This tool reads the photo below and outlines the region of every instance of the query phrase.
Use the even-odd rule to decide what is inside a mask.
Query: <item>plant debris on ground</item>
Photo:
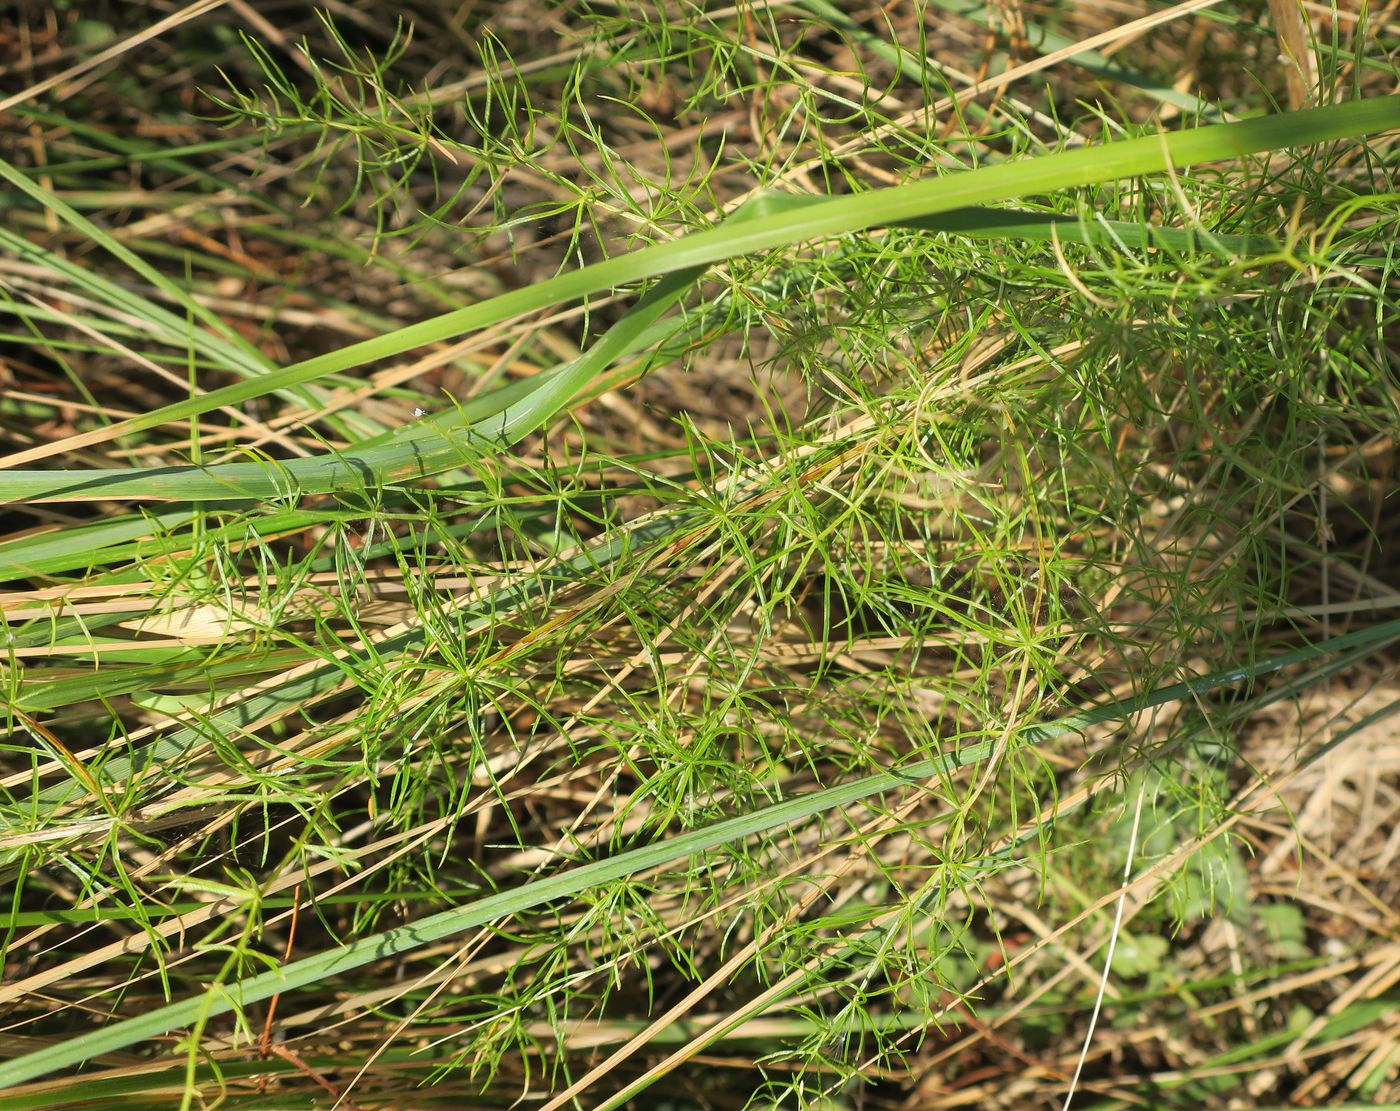
[[[0,454],[6,734],[0,761],[4,942],[0,1107],[1082,1108],[1400,1104],[1400,772],[1396,525],[1400,10],[1392,3],[986,4],[969,0],[444,4],[56,3],[0,12]]]

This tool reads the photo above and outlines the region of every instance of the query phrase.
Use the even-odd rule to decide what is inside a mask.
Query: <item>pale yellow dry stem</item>
[[[1185,0],[1185,2],[1089,37],[1072,45],[1014,67],[1003,73],[972,84],[957,96],[940,99],[932,108],[923,107],[905,115],[880,128],[872,128],[853,138],[832,147],[823,155],[794,165],[784,172],[784,180],[795,180],[831,160],[838,160],[889,135],[916,125],[931,113],[940,116],[956,106],[964,105],[983,93],[1003,90],[1026,76],[1052,67],[1080,52],[1099,49],[1125,37],[1133,37],[1153,28],[1218,4],[1224,0]],[[734,199],[725,206],[730,211],[755,194],[756,189]],[[1235,118],[1222,112],[1222,120]],[[940,63],[939,68],[945,72],[952,72]],[[809,191],[818,191],[813,184]],[[964,75],[965,82],[972,79]]]
[[[226,0],[195,0],[195,2],[144,29],[53,76],[37,83],[0,101],[0,113],[57,88],[56,98],[60,101],[80,90],[79,78],[132,50],[138,46],[220,7]],[[71,83],[67,89],[59,89],[66,83]]]
[[[1269,0],[1268,4],[1279,46],[1279,60],[1284,69],[1289,95],[1290,106],[1296,110],[1312,105],[1317,84],[1316,64],[1309,41],[1310,34],[1300,0]]]
[[[634,1055],[664,1030],[678,1022],[698,1004],[726,983],[784,929],[795,922],[873,850],[876,842],[881,836],[894,830],[927,800],[920,791],[890,815],[882,815],[855,834],[854,841],[860,848],[848,853],[837,868],[816,882],[760,935],[739,949],[704,981],[611,1055],[543,1106],[540,1111],[556,1111]],[[692,1042],[697,1052],[712,1036],[708,1030]],[[828,844],[819,855],[826,856],[850,845]]]

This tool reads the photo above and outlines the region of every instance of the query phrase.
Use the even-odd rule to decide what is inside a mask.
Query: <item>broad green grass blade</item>
[[[832,198],[799,210],[735,222],[604,261],[381,336],[131,418],[108,429],[109,436],[145,431],[385,358],[548,307],[675,272],[704,267],[742,255],[860,231],[958,209],[1162,171],[1168,168],[1347,138],[1400,127],[1400,93],[1303,111],[1144,137],[974,170],[862,194]],[[0,486],[0,497],[36,496],[36,492],[20,495]]]
[[[919,783],[991,757],[996,746],[989,741],[937,758],[810,793],[650,845],[545,878],[292,963],[277,971],[250,977],[207,996],[195,996],[0,1064],[0,1087],[10,1087],[104,1054],[115,1052],[204,1018],[221,1014],[441,940],[558,899],[571,897],[592,887],[661,867],[737,840],[802,821],[902,786]],[[1263,661],[1160,688],[1023,730],[1018,737],[1021,744],[1030,745],[1260,677],[1282,669],[1366,645],[1376,650],[1400,638],[1400,620],[1393,620]]]
[[[500,450],[543,424],[614,360],[641,351],[666,338],[671,330],[659,317],[700,274],[698,269],[670,276],[665,291],[660,287],[583,357],[530,379],[519,380],[443,414],[363,442],[347,450],[283,462],[217,464],[205,467],[19,471],[0,473],[0,488],[12,501],[73,501],[96,497],[218,501],[251,500],[365,487],[367,481],[394,482],[424,477],[468,462],[486,450]],[[1032,212],[974,207],[900,222],[894,226],[982,238],[1072,242],[1109,247],[1115,243],[1143,249],[1164,248],[1183,252],[1211,249],[1245,255],[1277,251],[1280,243],[1257,236],[1209,235],[1190,229],[1162,228],[1120,221],[1095,221]],[[777,195],[761,198],[763,215],[797,211],[828,202],[808,195]],[[486,426],[485,418],[504,412],[500,420]],[[0,550],[0,571],[8,562]]]
[[[503,450],[548,421],[584,387],[618,359],[663,340],[673,330],[660,319],[700,275],[697,269],[669,275],[583,355],[559,368],[478,402],[410,425],[350,450],[291,460],[220,464],[204,467],[176,467],[93,470],[12,471],[0,477],[0,490],[8,501],[84,501],[96,498],[144,498],[210,501],[260,500],[342,490],[376,491],[381,485],[421,478]],[[472,413],[490,413],[469,424]]]
[[[89,571],[113,560],[109,550],[118,547],[122,549],[121,559],[131,558],[133,545],[154,536],[158,538],[188,523],[193,515],[190,510],[173,510],[163,512],[128,516],[113,520],[100,520],[70,524],[64,527],[0,542],[0,582],[63,571]]]
[[[589,380],[616,359],[645,346],[664,313],[709,264],[741,254],[884,225],[912,224],[940,230],[979,228],[983,234],[1013,234],[1027,227],[1084,241],[1091,225],[1069,220],[1047,223],[967,209],[992,201],[1157,171],[1164,167],[1225,158],[1400,126],[1400,95],[1396,96],[1120,142],[849,197],[771,203],[751,217],[727,221],[722,227],[606,261],[377,338],[124,421],[108,429],[109,435],[139,432],[291,386],[555,303],[658,275],[672,275],[586,354],[506,410],[494,428],[465,427],[449,419],[404,431],[371,448],[296,460],[222,464],[205,468],[145,468],[105,470],[11,471],[0,475],[0,499],[29,501],[129,497],[193,500],[283,497],[411,480],[461,464],[512,443],[553,416]],[[1196,242],[1191,231],[1136,230],[1124,242],[1177,247]],[[1264,247],[1254,237],[1228,246]]]
[[[342,689],[347,681],[335,661],[326,661],[274,689],[251,693],[208,720],[198,721],[162,736],[131,753],[111,757],[102,765],[103,782],[114,785],[183,756],[191,747],[211,736],[236,736],[262,722],[285,714],[289,707],[309,706]],[[677,511],[609,534],[579,554],[566,556],[535,570],[528,580],[494,591],[462,611],[462,630],[484,629],[550,589],[568,585],[642,548],[674,535],[697,522],[696,514]],[[46,788],[35,796],[33,808],[11,818],[16,828],[26,828],[56,808],[79,801],[90,793],[85,785],[72,780]],[[28,697],[37,709],[60,704],[85,692],[96,695],[92,688],[103,680],[99,673],[34,686]],[[376,642],[375,648],[382,655],[400,654],[419,648],[428,634],[421,625]]]
[[[736,840],[785,826],[901,786],[917,783],[989,757],[994,747],[986,742],[936,760],[921,761],[895,773],[884,773],[793,798],[763,809],[529,883],[525,885],[293,963],[280,970],[246,979],[225,989],[217,998],[194,997],[11,1061],[0,1063],[0,1087],[9,1087],[59,1069],[144,1041],[208,1015],[216,1015],[307,985],[393,955],[406,952],[548,902],[573,896],[591,887],[657,868]]]
[[[237,364],[259,369],[266,368],[266,361],[260,353],[216,314],[202,305],[184,289],[65,202],[33,181],[18,168],[0,159],[0,177],[25,194],[42,208],[52,211],[91,242],[100,245],[117,259],[184,308],[191,318],[198,321],[227,344],[227,350],[236,354]]]
[[[146,329],[139,334],[175,348],[191,348],[222,369],[246,375],[266,374],[270,365],[259,355],[217,333],[192,326],[189,322],[97,271],[80,266],[6,228],[0,228],[0,247],[22,261],[50,271],[104,303],[141,321]],[[0,163],[0,172],[9,168]],[[104,320],[103,329],[111,326]]]

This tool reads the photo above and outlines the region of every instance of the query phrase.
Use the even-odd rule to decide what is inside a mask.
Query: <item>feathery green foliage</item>
[[[426,30],[364,4],[269,34],[222,10],[171,31],[152,70],[198,76],[197,111],[162,85],[104,72],[97,87],[181,140],[147,139],[93,99],[39,93],[10,108],[45,148],[5,152],[0,313],[17,368],[0,408],[11,445],[0,478],[11,526],[0,546],[9,649],[0,838],[12,1060],[0,1063],[0,1106],[308,1106],[332,1091],[359,1106],[483,1106],[545,1096],[545,1106],[855,1106],[869,1084],[914,1097],[967,1030],[1016,1020],[1061,1095],[1099,985],[1051,974],[1043,955],[1072,946],[1074,973],[1112,961],[1120,1019],[1184,1024],[1180,1005],[1316,966],[1295,922],[1250,896],[1250,843],[1280,784],[1315,769],[1395,708],[1358,701],[1272,766],[1256,765],[1252,737],[1383,657],[1400,623],[1334,624],[1336,594],[1381,608],[1383,575],[1347,554],[1378,526],[1367,497],[1395,432],[1396,70],[1363,20],[1315,51],[1314,107],[1279,107],[1278,39],[1227,3],[1193,16],[1261,66],[1246,78],[1201,41],[1189,89],[1162,54],[1081,44],[1088,8],[1001,28],[965,4],[867,10],[813,1],[762,9],[590,4],[423,16]],[[1300,1053],[1377,1018],[1364,1000],[1326,1020],[1219,1027],[1200,1078],[1172,1079],[1172,1099],[1228,1102],[1281,1043]],[[1223,979],[1168,959],[1175,941],[1211,921],[1277,938]],[[1144,1075],[1088,1077],[1098,1099],[1158,1098]],[[982,75],[965,72],[966,43],[987,39]],[[1042,75],[1018,56],[1063,52]],[[1044,1001],[1022,1016],[1019,985]]]

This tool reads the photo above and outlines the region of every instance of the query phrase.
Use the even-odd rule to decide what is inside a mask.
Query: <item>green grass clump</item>
[[[303,18],[189,10],[154,34],[57,9],[43,32],[93,68],[46,83],[46,54],[17,59],[32,87],[3,105],[30,138],[5,152],[0,304],[4,317],[6,741],[0,802],[9,1059],[0,1063],[0,1108],[75,1106],[590,1106],[1163,1105],[1396,1097],[1382,1045],[1386,998],[1360,956],[1384,932],[1391,817],[1353,789],[1394,706],[1386,495],[1395,437],[1396,66],[1362,11],[1319,20],[1278,4],[1268,25],[1233,4],[1117,28],[1090,5],[1003,21],[962,3],[870,9],[812,1],[770,9],[526,4],[400,19],[369,3]],[[1308,801],[1323,775],[1332,809]]]

